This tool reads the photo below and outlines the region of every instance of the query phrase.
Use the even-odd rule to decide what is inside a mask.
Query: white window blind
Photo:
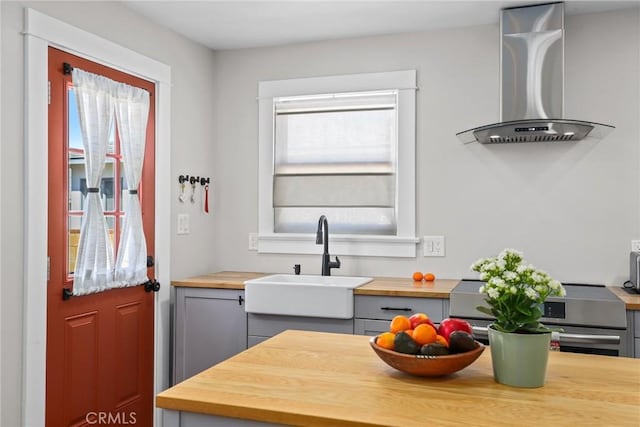
[[[309,233],[315,230],[319,216],[323,214],[330,218],[332,232],[343,234],[395,235],[397,224],[395,211],[397,159],[397,91],[373,91],[297,97],[274,98],[275,134],[273,187],[274,229],[275,233]]]

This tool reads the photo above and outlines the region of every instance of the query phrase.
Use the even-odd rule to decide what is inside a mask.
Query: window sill
[[[376,236],[330,235],[330,255],[342,255],[416,258],[416,246],[420,239],[416,237]],[[315,235],[303,234],[289,234],[283,235],[270,234],[258,236],[258,253],[300,254],[322,254],[322,245],[315,244]]]

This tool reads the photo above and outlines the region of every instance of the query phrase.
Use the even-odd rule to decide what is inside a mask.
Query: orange
[[[435,329],[431,325],[427,324],[420,324],[414,329],[412,337],[418,344],[423,345],[431,343],[436,342],[437,333]]]
[[[425,281],[434,281],[435,279],[435,275],[432,273],[425,273],[424,276],[423,275]]]
[[[423,274],[420,272],[414,272],[412,277],[414,281],[422,281],[423,279]]]
[[[391,332],[385,332],[376,337],[376,344],[383,348],[393,350],[394,348],[394,344],[395,334]]]
[[[441,335],[437,335],[436,337],[436,341],[434,341],[443,345],[448,348],[449,346],[448,342],[447,342],[446,338],[445,338]]]
[[[408,317],[401,315],[396,315],[392,320],[390,324],[390,332],[395,333],[399,332],[404,331],[411,328],[411,323]]]

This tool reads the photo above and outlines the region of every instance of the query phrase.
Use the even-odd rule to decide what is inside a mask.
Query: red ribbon
[[[204,212],[209,214],[208,192],[209,194],[209,185],[205,185],[205,191],[204,208]]]

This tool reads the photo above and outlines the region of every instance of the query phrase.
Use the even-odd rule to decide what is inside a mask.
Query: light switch
[[[248,242],[248,250],[257,251],[258,247],[258,234],[256,233],[249,233]]]
[[[190,233],[190,219],[188,214],[180,214],[178,215],[178,219],[177,234],[180,235],[185,235]]]
[[[445,257],[445,240],[444,236],[424,236],[423,241],[423,256],[428,257]]]

